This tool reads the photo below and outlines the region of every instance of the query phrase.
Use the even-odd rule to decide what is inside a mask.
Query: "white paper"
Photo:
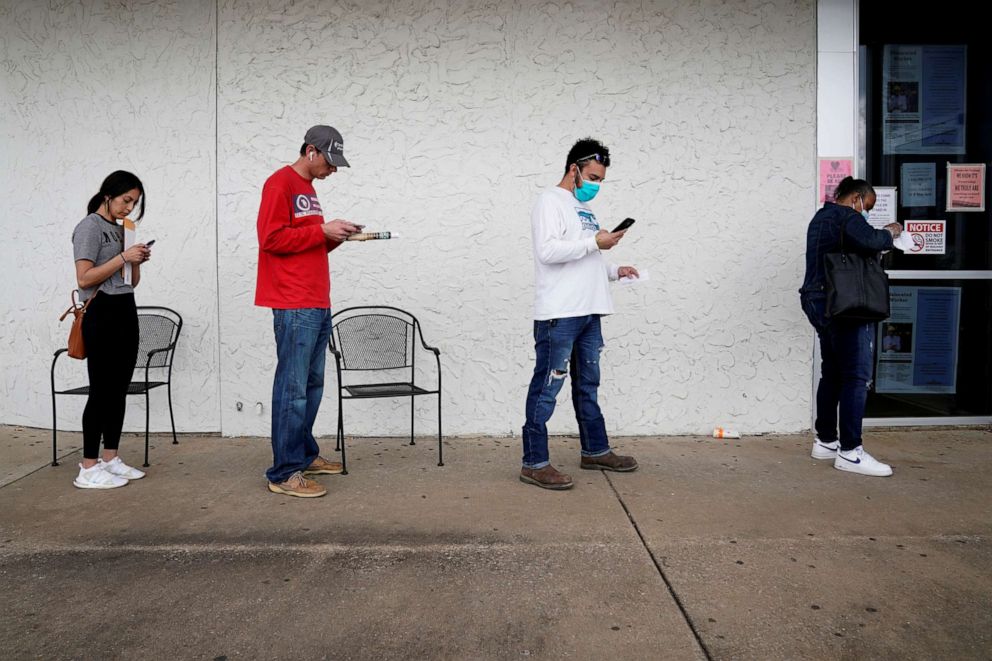
[[[134,222],[128,218],[123,219],[124,234],[123,249],[127,250],[136,243],[136,227]],[[123,265],[122,270],[123,281],[125,285],[132,285],[132,267],[129,265]]]
[[[881,229],[886,225],[897,221],[897,188],[876,186],[876,201],[874,206],[869,213],[868,221],[875,229]]]
[[[909,252],[913,251],[914,247],[913,239],[910,233],[903,231],[898,237],[894,238],[893,243],[894,247],[904,252]]]
[[[650,278],[648,271],[639,271],[639,277],[634,277],[630,276],[619,278],[618,282],[622,285],[637,285],[644,282],[648,281]]]

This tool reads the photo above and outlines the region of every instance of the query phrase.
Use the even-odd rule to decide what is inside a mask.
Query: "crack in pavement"
[[[661,563],[656,557],[647,543],[646,539],[630,510],[612,481],[606,471],[600,471],[612,490],[634,529],[644,549],[649,556],[656,569],[658,574],[664,583],[670,596],[676,604],[682,616],[693,635],[707,661],[714,661],[712,656],[693,620],[671,582],[665,573]]]

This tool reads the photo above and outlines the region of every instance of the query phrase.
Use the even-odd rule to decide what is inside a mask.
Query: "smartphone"
[[[145,244],[146,247],[150,247],[155,243],[155,239],[152,239]]]
[[[616,228],[611,231],[614,233],[619,232],[627,229],[635,223],[635,219],[628,217],[621,222]]]

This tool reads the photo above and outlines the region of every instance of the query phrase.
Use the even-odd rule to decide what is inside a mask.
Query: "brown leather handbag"
[[[71,312],[74,316],[69,335],[67,352],[70,357],[78,359],[86,359],[86,351],[82,329],[82,323],[85,312],[87,308],[99,292],[95,292],[93,296],[88,299],[85,304],[81,304],[76,300],[77,290],[73,290],[71,295],[72,305],[63,313],[59,319],[61,323]]]

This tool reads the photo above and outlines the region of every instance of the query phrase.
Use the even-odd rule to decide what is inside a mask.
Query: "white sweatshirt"
[[[595,216],[587,204],[578,201],[568,190],[555,186],[541,193],[534,206],[531,219],[535,270],[535,320],[546,320],[597,314],[612,314],[614,310],[608,281],[617,279],[618,266],[607,262],[596,245],[595,236],[600,228]]]

